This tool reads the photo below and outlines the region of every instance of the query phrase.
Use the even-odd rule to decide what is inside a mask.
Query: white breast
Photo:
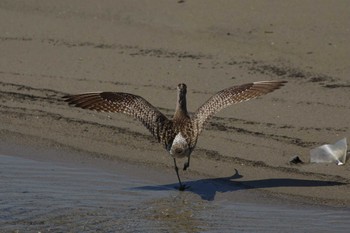
[[[183,157],[188,156],[190,153],[188,144],[186,140],[181,133],[180,131],[176,136],[170,149],[170,154],[174,157],[180,158]]]

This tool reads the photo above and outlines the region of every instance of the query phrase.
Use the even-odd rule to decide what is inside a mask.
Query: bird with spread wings
[[[85,109],[94,110],[103,112],[122,113],[133,117],[140,121],[163,146],[169,152],[173,159],[175,169],[180,186],[178,190],[185,190],[186,186],[182,184],[176,162],[176,158],[180,158],[187,157],[187,161],[184,165],[183,171],[189,167],[190,160],[190,156],[196,145],[198,137],[203,129],[206,122],[213,116],[221,110],[231,105],[259,97],[282,87],[287,81],[259,81],[230,87],[220,91],[211,97],[190,116],[187,110],[186,102],[187,86],[182,83],[177,86],[178,91],[176,108],[173,118],[169,119],[155,107],[142,97],[137,95],[119,92],[95,92],[64,96],[65,101],[71,105]]]

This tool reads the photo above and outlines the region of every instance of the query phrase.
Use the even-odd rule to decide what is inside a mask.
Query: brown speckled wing
[[[261,82],[256,82],[245,84],[238,86],[233,86],[229,88],[223,90],[217,93],[208,100],[193,114],[192,121],[195,127],[198,134],[202,131],[204,124],[213,116],[221,110],[233,104],[253,99],[271,92],[283,86],[287,81],[259,81]]]
[[[93,93],[85,93],[81,94],[64,96],[65,101],[71,105],[85,109],[94,110],[104,112],[108,112],[123,113],[131,116],[142,122],[145,127],[156,137],[159,142],[164,142],[163,133],[164,135],[164,127],[169,124],[169,121],[165,115],[164,115],[156,108],[143,98],[139,96],[131,94],[126,93],[114,92],[97,92]]]

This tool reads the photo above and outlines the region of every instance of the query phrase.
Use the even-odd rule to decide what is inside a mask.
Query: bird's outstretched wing
[[[127,93],[113,92],[95,92],[93,93],[85,93],[74,95],[68,95],[63,97],[68,104],[85,109],[94,110],[104,112],[108,112],[123,113],[127,115],[131,116],[138,120],[142,122],[145,127],[157,138],[160,143],[162,139],[163,128],[169,121],[166,116],[161,113],[160,111],[143,98],[139,96]]]
[[[213,116],[218,112],[223,109],[233,104],[238,103],[252,99],[266,94],[282,87],[287,81],[260,81],[258,82],[249,83],[238,86],[233,86],[223,90],[217,93],[210,98],[193,114],[192,118],[192,122],[196,127],[199,134],[202,131],[204,124]]]

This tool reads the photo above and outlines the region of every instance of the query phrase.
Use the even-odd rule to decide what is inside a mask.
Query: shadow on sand
[[[235,174],[229,177],[225,177],[208,179],[204,179],[193,181],[189,181],[185,182],[185,186],[190,186],[185,191],[194,193],[200,196],[204,200],[213,201],[217,192],[225,193],[226,192],[231,192],[244,189],[257,189],[262,188],[285,187],[314,187],[329,186],[346,185],[346,183],[330,181],[314,180],[293,179],[289,178],[281,178],[267,179],[244,181],[234,181],[234,179],[238,179],[244,177],[237,172],[235,168]],[[142,190],[146,190],[159,191],[177,189],[179,185],[176,182],[171,184],[150,186],[144,186],[132,188],[133,189]]]

